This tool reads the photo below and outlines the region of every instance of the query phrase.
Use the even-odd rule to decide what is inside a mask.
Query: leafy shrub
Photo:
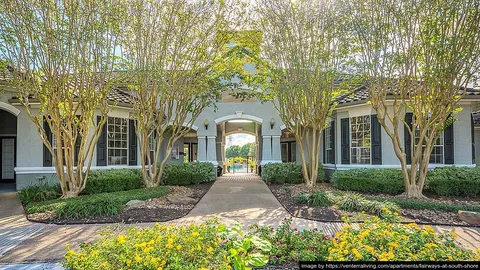
[[[21,202],[25,205],[34,202],[38,202],[55,199],[59,198],[62,194],[61,189],[59,184],[55,185],[50,185],[46,183],[43,183],[39,185],[33,185],[25,188],[19,191],[19,197]]]
[[[331,180],[332,186],[340,190],[357,191],[375,194],[376,193],[382,193],[395,195],[400,194],[404,191],[403,177],[401,171],[396,169],[351,169],[349,170],[335,171],[332,176]]]
[[[327,259],[328,255],[328,249],[331,243],[329,237],[325,236],[323,232],[316,229],[299,231],[292,227],[292,218],[288,219],[285,219],[280,226],[275,229],[272,227],[261,227],[257,225],[253,225],[251,228],[253,234],[272,243],[272,247],[269,254],[269,264],[282,264],[286,262],[311,261],[323,261]]]
[[[388,201],[394,203],[402,208],[407,209],[416,209],[421,210],[426,209],[443,211],[448,212],[452,212],[456,213],[460,210],[465,211],[469,211],[480,212],[480,206],[476,205],[457,205],[446,203],[437,202],[431,201],[409,200],[403,199],[389,198]],[[368,197],[369,200],[385,201],[385,198]]]
[[[480,196],[480,168],[456,167],[444,167],[440,168],[436,168],[427,174],[426,189],[427,192],[432,194],[444,196]]]
[[[414,223],[406,225],[396,222],[393,223],[381,220],[377,218],[368,219],[356,229],[349,225],[345,226],[342,231],[338,232],[332,242],[329,252],[328,260],[331,261],[460,261],[479,260],[478,256],[474,252],[456,247],[454,240],[455,234],[450,233],[437,235],[431,226],[420,227]]]
[[[303,182],[303,175],[302,166],[292,162],[287,163],[269,163],[264,165],[262,169],[262,177],[264,181],[270,184],[298,184]],[[317,181],[319,182],[324,181],[325,177],[325,173],[321,164],[319,164],[318,168],[318,172]]]
[[[54,213],[55,218],[64,219],[73,218],[77,219],[84,218],[102,216],[106,216],[118,214],[123,208],[126,203],[131,200],[145,200],[150,198],[154,198],[162,196],[168,193],[168,187],[155,187],[153,188],[149,188],[98,194],[88,195],[84,195],[75,198],[59,199],[27,204],[26,209],[27,214],[42,213],[49,211]]]
[[[262,171],[262,177],[265,182],[275,184],[286,184],[284,183],[293,184],[297,184],[302,182],[302,173],[301,166],[294,163],[268,163],[263,166]]]
[[[230,254],[224,245],[226,237],[223,233],[226,226],[210,221],[205,224],[184,226],[161,224],[157,224],[150,228],[139,229],[132,227],[127,233],[116,236],[104,236],[96,242],[82,246],[78,253],[68,247],[65,257],[64,266],[69,269],[83,269],[87,270],[94,269],[230,269]]]
[[[205,182],[211,182],[216,180],[216,169],[212,163],[206,162],[191,162],[193,163],[171,164],[167,164],[164,171],[163,175],[164,181],[167,185],[184,185],[197,184]]]
[[[336,205],[341,209],[346,211],[357,212],[365,212],[370,213],[376,215],[380,217],[389,217],[392,215],[398,215],[401,211],[400,207],[394,203],[387,201],[370,201],[364,196],[360,194],[356,193],[346,193],[338,199]]]
[[[296,195],[293,199],[296,203],[302,204],[306,204],[312,206],[317,206],[319,207],[328,206],[332,204],[332,202],[328,195],[324,192],[320,191],[316,191],[310,194],[301,193]]]
[[[137,189],[141,188],[143,183],[142,178],[141,170],[137,169],[108,169],[106,170],[94,170],[90,172],[87,181],[85,189],[83,192],[85,194],[95,194],[109,192],[114,192],[128,190]]]

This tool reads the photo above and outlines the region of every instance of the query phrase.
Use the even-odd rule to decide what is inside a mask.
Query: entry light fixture
[[[273,128],[275,124],[275,120],[273,117],[270,121],[271,130],[272,128],[273,130]]]
[[[208,129],[209,123],[208,119],[205,119],[204,121],[204,125],[206,129],[207,131]]]

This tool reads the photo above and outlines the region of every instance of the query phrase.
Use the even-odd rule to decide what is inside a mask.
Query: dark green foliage
[[[445,196],[480,196],[480,168],[456,167],[444,167],[442,168],[436,168],[430,171],[427,175],[426,188],[426,192],[431,194]]]
[[[337,204],[338,207],[343,210],[353,212],[360,212],[365,211],[363,212],[374,214],[381,217],[386,209],[393,213],[400,213],[400,207],[394,203],[390,201],[381,201],[369,200],[364,196],[360,194],[356,193],[346,193],[338,199]]]
[[[49,211],[53,211],[56,218],[83,218],[114,215],[119,213],[127,202],[131,200],[144,200],[163,196],[168,193],[168,187],[155,187],[153,188],[138,189],[108,193],[104,193],[89,195],[84,195],[75,198],[59,199],[27,204],[26,209],[27,214],[40,213]]]
[[[19,191],[19,197],[21,202],[25,205],[29,203],[57,199],[62,195],[61,189],[59,184],[54,185],[50,185],[46,183],[38,185],[30,186]]]
[[[162,176],[166,185],[184,185],[197,184],[205,182],[211,182],[216,180],[216,169],[212,163],[206,162],[191,162],[193,163],[171,164],[167,164],[165,168],[164,172]]]
[[[413,209],[424,210],[422,209],[436,210],[448,212],[452,212],[457,213],[459,210],[468,211],[480,212],[480,205],[456,205],[447,203],[443,203],[431,201],[408,200],[402,199],[397,199],[391,198],[387,200],[394,203],[402,208],[407,209]],[[369,200],[384,201],[384,198],[368,197]]]
[[[141,188],[143,183],[142,178],[141,169],[108,169],[106,170],[97,170],[91,171],[88,177],[85,190],[84,189],[83,194],[93,194],[109,192],[114,192]]]
[[[308,205],[309,203],[309,199],[310,195],[306,193],[302,193],[298,194],[293,197],[293,201],[296,203],[300,204],[304,204]]]
[[[404,190],[403,176],[400,170],[394,169],[351,169],[347,170],[337,171],[333,173],[331,180],[332,186],[340,190],[357,191],[375,194],[380,193],[396,195],[401,194]]]
[[[294,163],[269,163],[262,166],[262,177],[264,181],[270,184],[298,184],[303,182],[303,174],[301,165]],[[317,181],[320,182],[325,180],[325,174],[323,170],[323,167],[320,163],[318,167],[318,172]]]

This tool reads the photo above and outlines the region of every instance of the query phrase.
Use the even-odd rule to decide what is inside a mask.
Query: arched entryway
[[[235,141],[228,142],[226,138],[234,139],[239,137],[234,135],[243,134],[247,136],[251,136],[254,138],[251,142],[255,148],[254,155],[239,157],[242,161],[234,160],[236,165],[240,165],[236,163],[246,163],[241,166],[248,168],[244,170],[237,171],[239,172],[257,173],[258,166],[261,159],[261,139],[261,127],[263,120],[261,118],[246,114],[238,114],[236,115],[230,115],[218,118],[215,121],[220,140],[217,141],[220,147],[217,147],[217,159],[219,164],[222,168],[222,173],[233,173],[232,167],[232,158],[226,156],[227,147],[231,145],[242,145],[242,143]]]
[[[13,107],[14,110],[7,108],[2,107],[0,110],[0,191],[16,191],[16,178],[14,169],[16,165],[16,152],[17,122],[18,109]]]

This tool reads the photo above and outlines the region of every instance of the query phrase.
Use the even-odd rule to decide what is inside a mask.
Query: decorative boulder
[[[127,202],[126,205],[127,206],[131,207],[132,206],[137,206],[144,203],[144,201],[140,200],[131,200]]]
[[[177,195],[173,194],[171,195],[167,195],[167,199],[170,203],[174,204],[185,205],[192,204],[196,204],[197,200],[196,199],[181,195]]]
[[[480,214],[479,212],[463,211],[459,210],[458,213],[458,215],[459,219],[473,225],[480,225]]]

